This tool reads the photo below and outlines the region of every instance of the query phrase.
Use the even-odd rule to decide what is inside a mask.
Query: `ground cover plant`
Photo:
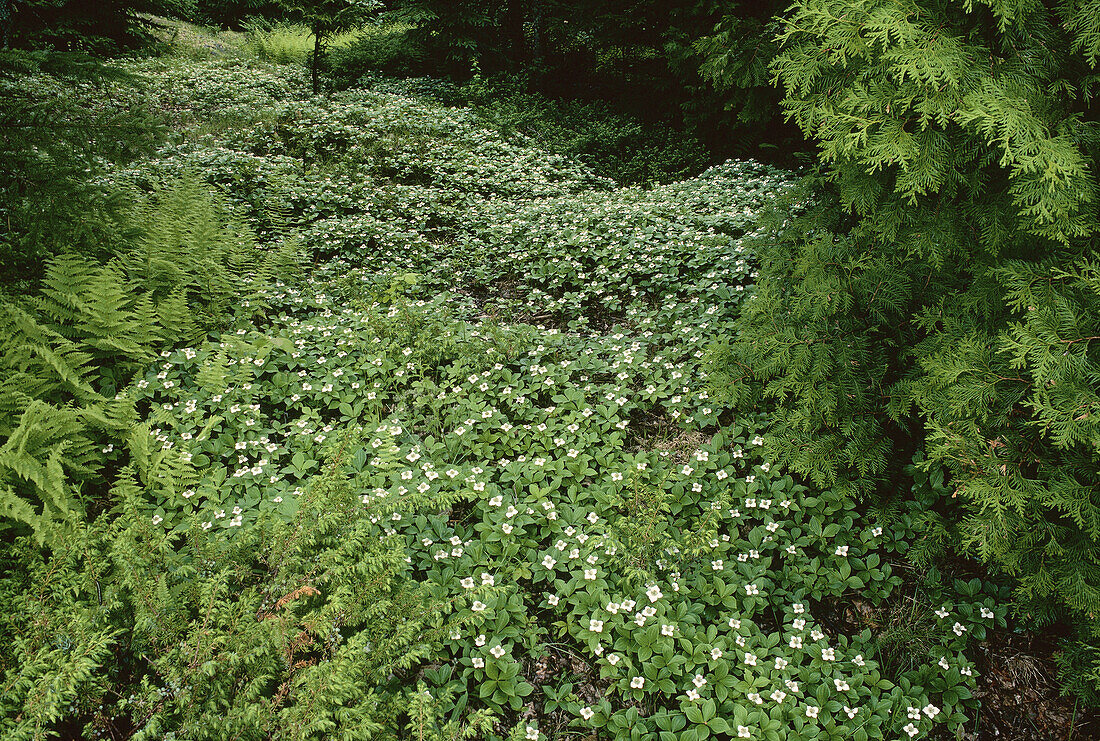
[[[96,182],[131,198],[137,234],[102,265],[67,255],[50,260],[40,293],[5,312],[0,480],[6,522],[0,638],[15,649],[1,660],[0,724],[11,738],[523,738],[708,739],[932,738],[961,731],[976,710],[974,643],[1006,624],[1000,588],[975,578],[940,591],[922,634],[926,651],[904,667],[888,661],[874,632],[839,624],[830,616],[843,601],[885,602],[903,586],[896,565],[911,533],[835,490],[807,487],[762,452],[769,419],[718,396],[711,373],[756,291],[751,243],[762,211],[794,185],[794,176],[754,162],[728,162],[691,179],[652,188],[621,187],[581,165],[485,128],[478,115],[412,95],[398,83],[355,87],[330,97],[310,97],[304,70],[227,57],[213,60],[153,59],[126,64],[146,85],[119,91],[162,116],[174,133],[151,157],[109,167]]]

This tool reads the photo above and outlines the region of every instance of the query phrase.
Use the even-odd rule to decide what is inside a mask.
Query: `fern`
[[[67,450],[83,433],[83,426],[74,412],[55,408],[43,402],[33,400],[23,413],[17,426],[0,449],[0,481],[6,482],[0,499],[0,506],[7,516],[32,528],[39,543],[61,536],[64,531],[58,526],[77,515],[80,509],[75,504],[65,470],[66,466],[78,473],[89,473],[85,456],[66,456]]]

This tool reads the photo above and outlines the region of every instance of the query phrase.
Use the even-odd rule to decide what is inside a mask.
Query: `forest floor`
[[[469,597],[451,640],[407,682],[458,691],[462,706],[493,708],[501,735],[524,726],[551,738],[590,732],[627,738],[633,726],[671,734],[686,728],[721,738],[910,737],[1071,741],[1097,738],[1098,721],[1055,693],[1050,646],[1010,630],[999,586],[982,583],[906,592],[901,543],[890,522],[827,491],[814,491],[772,464],[765,453],[766,416],[725,398],[711,379],[755,289],[751,244],[762,214],[790,187],[792,175],[754,162],[729,162],[685,181],[647,188],[622,188],[577,164],[485,127],[472,111],[442,107],[414,93],[433,83],[372,78],[368,87],[310,97],[302,68],[266,66],[224,51],[235,39],[187,41],[192,59],[153,59],[130,64],[149,81],[144,100],[170,122],[174,133],[157,155],[112,175],[123,187],[166,188],[187,172],[218,191],[260,250],[293,243],[308,259],[301,280],[278,281],[240,302],[228,331],[201,346],[179,349],[151,368],[133,391],[167,441],[186,447],[211,471],[185,500],[151,505],[149,515],[167,531],[200,523],[227,536],[266,515],[293,517],[297,498],[342,429],[366,428],[361,469],[364,501],[395,502],[412,491],[461,493],[464,501],[442,512],[389,510],[379,528],[406,541],[410,572],[444,593]],[[885,636],[907,631],[908,666],[881,657]],[[833,605],[862,603],[867,610],[837,617]],[[217,417],[201,440],[191,433]]]

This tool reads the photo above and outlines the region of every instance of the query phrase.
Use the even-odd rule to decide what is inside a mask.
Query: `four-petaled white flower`
[[[636,676],[631,679],[630,683],[630,687],[634,689],[640,689],[644,688],[645,682],[645,678],[640,676]]]

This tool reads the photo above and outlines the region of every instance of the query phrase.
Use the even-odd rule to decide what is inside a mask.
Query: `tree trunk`
[[[544,54],[541,31],[542,23],[542,0],[532,0],[531,9],[532,35],[531,51],[534,63],[541,66]]]
[[[527,11],[530,0],[508,0],[502,20],[502,32],[506,40],[507,46],[506,53],[509,61],[516,67],[522,67],[529,59],[529,52],[526,40],[524,27],[527,17]]]
[[[319,91],[319,68],[323,51],[322,34],[315,29],[313,33],[315,41],[311,62],[311,69],[312,91],[315,96]]]
[[[0,0],[0,49],[8,49],[10,44],[11,30],[13,24],[14,10],[14,0]]]

